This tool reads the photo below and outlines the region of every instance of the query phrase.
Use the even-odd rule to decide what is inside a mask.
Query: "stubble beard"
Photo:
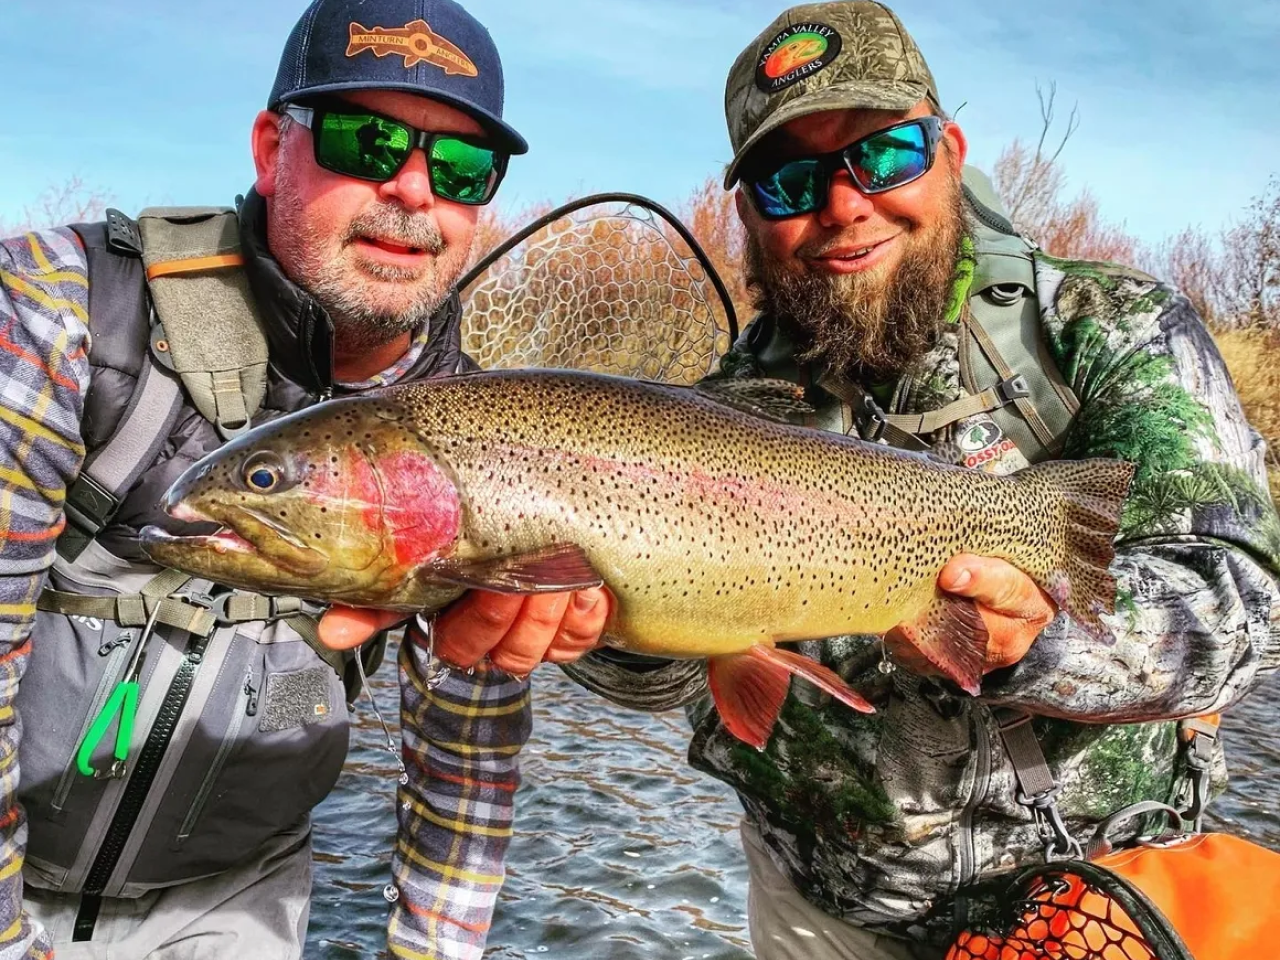
[[[747,277],[755,308],[775,318],[796,342],[798,360],[821,365],[834,375],[847,380],[883,379],[903,374],[937,342],[952,295],[961,240],[967,230],[960,186],[954,178],[943,217],[932,227],[918,228],[903,238],[908,246],[899,264],[886,274],[880,271],[839,275],[789,270],[766,256],[756,237],[748,232],[746,243]],[[800,253],[820,254],[823,250],[804,251]]]
[[[334,239],[306,220],[301,202],[294,202],[288,164],[282,163],[277,172],[277,189],[274,199],[272,248],[288,275],[323,307],[333,324],[336,351],[349,354],[378,347],[421,329],[446,300],[462,272],[470,252],[447,243],[436,224],[424,214],[411,214],[395,203],[378,203],[355,218],[334,247]],[[430,256],[421,267],[400,266],[371,260],[352,248],[355,239],[374,236],[425,251]]]

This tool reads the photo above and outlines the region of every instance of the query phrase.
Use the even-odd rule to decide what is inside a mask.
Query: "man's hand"
[[[940,590],[975,601],[989,634],[984,674],[1014,665],[1023,659],[1040,633],[1056,616],[1058,606],[1030,577],[1004,560],[961,553],[949,561],[940,572],[937,583]],[[893,656],[910,669],[936,674],[935,669],[894,630],[885,639]]]
[[[443,662],[466,669],[487,657],[497,667],[516,676],[527,676],[540,662],[570,663],[596,647],[612,609],[613,599],[603,587],[572,593],[523,595],[501,594],[476,590],[470,591],[439,615],[435,628],[435,653]],[[408,618],[402,613],[336,606],[326,612],[320,623],[321,642],[337,650],[361,645],[377,633]]]

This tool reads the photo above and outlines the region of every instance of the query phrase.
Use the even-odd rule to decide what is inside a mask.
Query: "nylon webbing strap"
[[[201,636],[209,636],[217,624],[214,614],[208,607],[173,594],[191,579],[188,575],[167,569],[149,581],[139,593],[110,597],[84,596],[45,588],[37,602],[38,609],[70,616],[92,617],[113,621],[123,626],[144,626],[155,612],[155,622]]]
[[[928,435],[962,419],[999,408],[1007,402],[995,386],[976,394],[969,394],[938,409],[919,414],[887,414],[884,419],[890,424],[912,435]]]
[[[277,598],[238,592],[223,594],[206,603],[172,594],[190,579],[187,575],[172,570],[163,572],[147,584],[140,593],[111,597],[84,596],[45,588],[37,602],[38,609],[70,616],[92,617],[116,622],[122,626],[144,626],[158,605],[156,622],[200,636],[209,636],[218,626],[261,621],[284,621],[344,682],[347,662],[343,652],[329,648],[320,641],[316,617],[303,613],[300,599],[289,597]]]
[[[1023,794],[1030,798],[1050,793],[1056,789],[1056,784],[1031,725],[1030,715],[1009,711],[999,711],[996,717],[1000,733]]]
[[[1164,803],[1152,799],[1131,804],[1115,812],[1100,822],[1085,849],[1086,859],[1093,859],[1111,852],[1114,848],[1109,836],[1110,832],[1119,824],[1137,817],[1144,817],[1154,813],[1163,813],[1167,815],[1170,824],[1176,833],[1183,833],[1182,816],[1179,811]]]
[[[1083,849],[1068,831],[1056,803],[1057,785],[1033,730],[1030,715],[1000,707],[993,712],[1006,752],[1014,768],[1019,787],[1016,801],[1029,809],[1045,843],[1044,854],[1047,860],[1083,856]]]
[[[121,501],[141,475],[152,466],[180,413],[183,398],[178,380],[148,359],[144,362],[140,376],[119,425],[108,441],[87,459],[78,477],[68,488],[65,503],[66,525],[57,542],[58,553],[70,562],[76,560],[92,540],[112,519]]]
[[[1015,407],[1032,430],[1041,446],[1048,449],[1056,438],[1054,433],[1041,416],[1030,396],[1013,399]],[[971,322],[968,328],[981,349],[1002,380],[1013,379],[1014,373],[981,323]],[[1010,324],[1006,326],[1012,328],[1018,335],[1021,331],[1015,325]]]
[[[849,408],[855,427],[862,438],[873,442],[883,440],[893,446],[903,449],[918,451],[928,450],[930,446],[896,423],[897,416],[885,414],[870,395],[854,384],[822,376],[817,383],[821,388],[839,399]]]

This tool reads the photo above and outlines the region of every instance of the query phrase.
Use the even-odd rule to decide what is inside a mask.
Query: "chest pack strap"
[[[215,426],[225,441],[246,432],[265,395],[268,359],[267,342],[243,266],[237,214],[231,208],[154,208],[142,210],[138,219],[143,262],[156,318],[152,339],[152,355],[180,377],[195,408]]]
[[[124,497],[143,473],[152,466],[176,423],[182,407],[182,392],[175,377],[150,362],[145,362],[119,426],[107,442],[87,457],[78,477],[68,487],[65,503],[65,526],[56,543],[57,552],[70,562],[76,560],[94,538],[113,518]]]
[[[342,653],[327,647],[319,640],[317,619],[304,611],[301,602],[295,598],[266,596],[236,591],[211,596],[197,593],[179,594],[179,590],[192,578],[177,571],[165,570],[148,582],[139,593],[107,597],[85,596],[46,588],[36,602],[38,609],[68,616],[93,617],[114,622],[126,627],[140,627],[150,622],[164,625],[206,638],[220,627],[241,623],[282,621],[291,627],[344,682],[348,665]]]

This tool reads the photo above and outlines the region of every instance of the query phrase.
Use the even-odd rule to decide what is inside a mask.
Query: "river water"
[[[523,756],[524,783],[517,795],[516,832],[486,958],[508,960],[544,955],[566,960],[750,960],[744,912],[746,873],[736,832],[740,807],[729,788],[689,768],[684,759],[688,730],[681,712],[650,716],[621,711],[572,684],[558,669],[543,667],[534,674],[535,729]],[[316,876],[306,958],[316,960],[384,957],[386,902],[383,897],[395,829],[393,810],[396,769],[376,720],[364,700],[360,706],[348,767],[333,794],[317,809],[315,821]],[[1223,728],[1232,778],[1230,790],[1212,806],[1206,828],[1235,832],[1280,850],[1280,818],[1275,811],[1280,753],[1274,705],[1280,690],[1280,676],[1271,678],[1229,714]],[[398,700],[392,659],[371,682],[384,717],[394,723]]]

